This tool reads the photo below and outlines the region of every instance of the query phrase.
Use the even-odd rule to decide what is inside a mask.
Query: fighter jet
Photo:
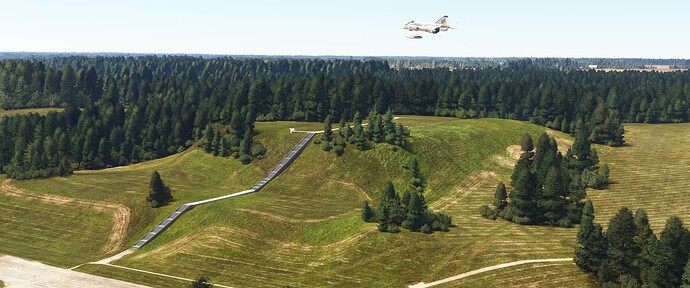
[[[423,23],[419,22],[411,21],[406,24],[401,28],[413,32],[406,38],[413,39],[421,39],[424,37],[418,32],[425,32],[433,34],[436,34],[440,32],[444,32],[454,28],[450,26],[447,20],[448,16],[444,16],[434,23]]]

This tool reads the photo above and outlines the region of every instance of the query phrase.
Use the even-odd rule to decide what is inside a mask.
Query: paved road
[[[525,260],[506,263],[482,268],[467,272],[454,276],[429,283],[424,283],[422,282],[408,286],[411,288],[421,288],[430,287],[461,279],[463,278],[490,271],[509,267],[514,266],[527,264],[549,262],[563,262],[568,261],[572,262],[574,258],[558,258],[556,259],[545,259]]]
[[[309,132],[263,179],[249,189],[239,192],[214,198],[183,204],[149,232],[133,245],[133,248],[141,248],[159,235],[175,222],[180,216],[197,206],[216,201],[241,196],[257,192],[262,189],[265,185],[276,177],[288,167],[297,157],[301,153],[317,132]]]
[[[98,287],[121,288],[143,288],[148,287],[118,280],[102,277],[51,266],[37,262],[10,256],[0,256],[0,277],[7,288],[18,288],[25,287],[29,288],[40,287]]]

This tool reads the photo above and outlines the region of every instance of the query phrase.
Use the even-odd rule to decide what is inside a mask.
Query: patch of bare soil
[[[546,133],[550,136],[554,137],[558,145],[558,150],[563,154],[565,154],[567,150],[571,148],[573,144],[573,141],[565,138],[560,137],[555,133],[559,131],[557,131],[550,129],[546,129]]]
[[[111,213],[113,216],[113,227],[105,245],[101,250],[107,254],[117,251],[124,245],[125,237],[131,218],[131,214],[130,209],[123,205],[104,202],[92,201],[53,195],[39,195],[26,192],[11,185],[11,179],[7,179],[0,184],[0,191],[9,196],[22,197],[37,199],[45,203],[56,205],[71,205],[79,207],[86,207],[101,212]]]
[[[500,165],[507,168],[512,168],[515,164],[517,160],[518,160],[521,153],[521,147],[518,145],[511,145],[506,148],[506,152],[505,155],[498,155],[494,156],[494,160]]]

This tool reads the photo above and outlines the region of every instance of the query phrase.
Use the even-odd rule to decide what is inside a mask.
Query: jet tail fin
[[[448,21],[447,20],[448,16],[444,16],[442,17],[434,23],[438,24],[443,25],[448,25]]]

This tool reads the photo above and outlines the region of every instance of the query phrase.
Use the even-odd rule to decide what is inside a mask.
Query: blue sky
[[[281,55],[433,56],[480,57],[583,57],[690,58],[690,1],[649,0],[645,1],[591,0],[569,1],[541,0],[503,1],[494,0],[474,1],[401,1],[379,0],[322,1],[310,0],[185,1],[131,0],[107,1],[67,0],[0,0],[0,51],[182,53]],[[401,26],[408,21],[433,22],[446,14],[457,29],[440,35],[430,35],[421,40],[409,40]]]

